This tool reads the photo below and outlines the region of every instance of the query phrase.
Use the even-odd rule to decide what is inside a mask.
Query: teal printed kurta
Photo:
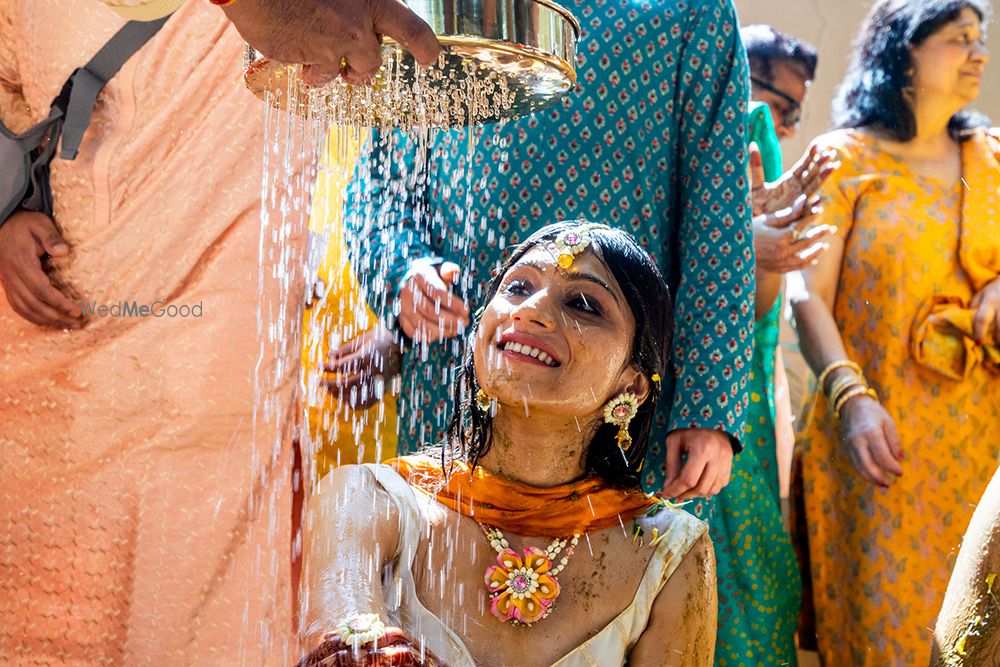
[[[415,260],[454,261],[464,268],[458,292],[475,312],[485,285],[508,249],[542,226],[561,219],[588,218],[630,231],[659,263],[672,289],[676,321],[672,377],[667,377],[652,432],[644,483],[658,491],[664,479],[665,437],[674,429],[703,428],[726,431],[738,450],[744,429],[753,338],[754,261],[749,200],[747,132],[748,66],[731,0],[663,0],[645,3],[626,0],[574,0],[567,5],[583,25],[578,47],[577,86],[552,108],[502,125],[440,132],[425,144],[396,135],[378,138],[369,160],[349,197],[347,220],[355,269],[366,284],[370,306],[392,326],[401,282]],[[406,354],[399,408],[399,437],[402,451],[441,441],[450,417],[449,387],[459,364],[459,339],[418,346]],[[711,516],[711,500],[689,505],[699,517]],[[426,159],[426,168],[413,168]]]

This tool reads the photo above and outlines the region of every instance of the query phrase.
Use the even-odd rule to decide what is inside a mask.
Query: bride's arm
[[[995,618],[1000,607],[1000,534],[1000,473],[996,473],[988,486],[973,515],[963,540],[936,625],[931,666],[938,667],[949,665],[1000,665],[1000,635]]]
[[[352,465],[336,469],[320,481],[317,491],[311,496],[304,527],[304,550],[306,555],[303,574],[303,600],[306,621],[302,641],[303,648],[308,652],[322,643],[324,633],[334,630],[340,621],[355,614],[379,614],[383,622],[390,625],[386,612],[381,575],[382,568],[396,554],[399,538],[399,511],[395,504],[366,468]]]
[[[629,666],[710,667],[713,663],[717,621],[717,596],[714,552],[711,540],[706,532],[690,550],[656,597],[647,626],[628,659]]]

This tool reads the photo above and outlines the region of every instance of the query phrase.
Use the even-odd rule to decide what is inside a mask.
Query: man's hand
[[[465,302],[453,293],[450,288],[457,282],[460,271],[459,266],[449,261],[436,266],[425,260],[417,260],[404,278],[404,283],[399,295],[400,305],[399,324],[405,334],[415,342],[441,341],[459,335],[469,323],[469,308]]]
[[[1000,277],[987,284],[987,285],[974,296],[970,304],[975,313],[973,324],[974,336],[979,345],[987,344],[1000,345]]]
[[[266,57],[278,61],[303,65],[303,80],[310,85],[321,85],[341,75],[350,83],[361,84],[376,74],[381,65],[381,35],[389,36],[410,52],[421,65],[430,65],[436,60],[441,48],[431,28],[407,7],[403,0],[269,0],[239,0],[223,8],[225,13],[246,41]]]
[[[382,399],[383,387],[399,374],[402,363],[402,352],[392,333],[381,325],[330,351],[324,369],[326,373],[335,374],[336,378],[323,380],[329,392],[340,397],[351,407],[357,409],[367,409]]]
[[[729,483],[733,457],[732,447],[728,434],[721,431],[708,429],[682,429],[671,432],[666,438],[666,477],[663,489],[663,495],[668,498],[675,498],[681,501],[697,497],[711,497],[717,494]],[[685,452],[688,456],[687,461],[682,464],[682,456]]]
[[[809,186],[803,186],[804,192],[793,201],[769,213],[762,212],[753,216],[755,254],[758,268],[762,271],[779,274],[800,270],[816,263],[818,257],[829,245],[819,242],[825,237],[837,231],[835,227],[828,225],[813,226],[814,219],[822,210],[821,199],[815,192],[828,173],[820,169],[820,178],[811,180]],[[779,193],[767,190],[761,156],[755,145],[751,145],[750,164],[755,210],[763,211],[767,208],[783,203],[778,200]],[[793,188],[785,187],[785,195],[791,195]],[[766,198],[759,203],[756,197]],[[795,173],[794,168],[789,174]]]
[[[83,324],[82,309],[54,287],[43,265],[43,257],[62,257],[68,255],[69,247],[59,233],[53,221],[46,214],[30,211],[17,211],[0,228],[0,283],[13,310],[23,318],[38,325],[63,329],[79,329]]]

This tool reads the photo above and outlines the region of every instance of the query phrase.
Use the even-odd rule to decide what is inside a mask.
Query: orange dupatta
[[[570,483],[548,488],[535,487],[494,475],[480,466],[473,469],[465,462],[455,461],[450,475],[446,477],[439,461],[423,455],[397,458],[388,462],[412,486],[435,499],[446,507],[479,522],[522,536],[562,536],[596,531],[616,525],[621,525],[664,501],[657,497],[634,490],[609,487],[602,479],[594,476]]]

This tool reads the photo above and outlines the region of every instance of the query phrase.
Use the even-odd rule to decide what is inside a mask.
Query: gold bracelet
[[[829,404],[832,406],[837,406],[844,395],[849,392],[859,388],[863,390],[867,388],[867,385],[856,383],[854,383],[843,388],[829,399]]]
[[[839,420],[841,416],[841,411],[845,404],[852,398],[863,395],[868,395],[878,401],[877,394],[874,389],[866,386],[857,386],[846,391],[838,400],[834,407],[834,411],[835,417]]]
[[[828,396],[832,402],[836,402],[836,397],[849,386],[858,385],[867,386],[867,382],[862,375],[852,372],[836,379],[831,386]]]
[[[839,368],[848,367],[856,371],[858,374],[863,376],[863,369],[856,363],[848,359],[842,359],[829,363],[820,374],[818,378],[818,384],[821,391],[823,390],[825,381],[833,371]]]

